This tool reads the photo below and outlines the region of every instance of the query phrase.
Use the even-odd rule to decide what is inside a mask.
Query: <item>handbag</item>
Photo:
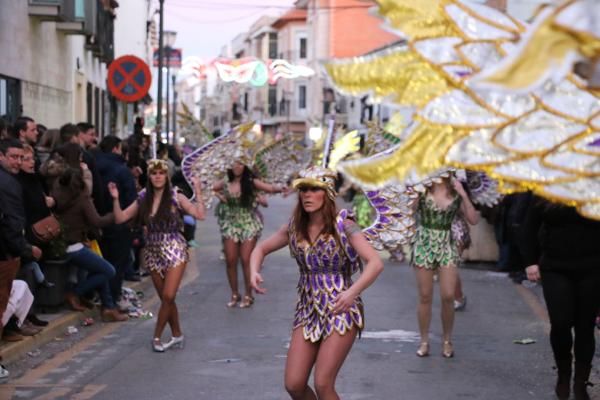
[[[55,216],[52,214],[40,220],[32,225],[32,231],[35,238],[42,242],[48,242],[55,238],[59,235],[61,231],[59,222]]]
[[[103,255],[98,242],[96,239],[88,241],[88,245],[91,251],[92,251],[96,254],[101,257],[103,257]]]

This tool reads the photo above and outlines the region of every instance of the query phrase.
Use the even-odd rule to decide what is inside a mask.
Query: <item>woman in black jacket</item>
[[[23,205],[25,213],[25,235],[27,242],[37,245],[44,249],[45,243],[39,242],[33,233],[32,226],[37,222],[47,217],[51,214],[50,210],[54,205],[54,199],[45,194],[42,182],[35,170],[35,154],[34,150],[30,145],[23,144],[23,157],[21,165],[21,170],[18,176],[23,192]],[[47,288],[54,286],[54,284],[47,281],[38,262],[34,258],[29,259],[22,259],[20,270],[17,277],[26,281],[31,292],[37,296],[37,290],[36,286],[32,281],[33,277],[38,285],[39,284]],[[47,322],[39,319],[32,311],[28,316],[27,320],[37,326],[47,326]]]
[[[591,365],[595,350],[595,318],[600,305],[600,247],[598,243],[600,236],[600,222],[584,218],[573,208],[555,204],[535,197],[530,205],[524,226],[523,250],[527,276],[530,281],[542,280],[542,285],[551,325],[550,340],[558,372],[558,379],[555,389],[558,399],[569,399],[570,381],[572,370],[572,348],[575,356],[575,371],[573,389],[576,400],[589,400],[587,388]],[[572,329],[575,334],[573,341]]]

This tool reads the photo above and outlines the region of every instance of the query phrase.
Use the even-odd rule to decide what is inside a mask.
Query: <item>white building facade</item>
[[[152,68],[152,56],[155,39],[154,23],[153,19],[154,9],[152,0],[128,0],[120,2],[115,21],[114,35],[115,47],[114,52],[115,59],[122,56],[131,55],[138,57],[148,64],[149,68]],[[136,117],[142,115],[149,102],[149,95],[145,100],[135,103],[115,102],[114,134],[120,137],[125,137],[133,133],[133,128]]]
[[[100,135],[108,133],[110,108],[106,88],[106,68],[113,56],[112,22],[117,4],[114,0],[31,0],[27,1],[0,1],[0,52],[3,56],[3,61],[0,65],[0,115],[11,121],[21,115],[27,115],[50,128],[57,128],[66,123],[86,121],[95,124]]]

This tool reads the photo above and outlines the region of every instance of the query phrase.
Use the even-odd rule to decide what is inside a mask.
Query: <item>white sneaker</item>
[[[0,363],[0,379],[4,379],[8,377],[10,374],[8,370],[2,365]]]

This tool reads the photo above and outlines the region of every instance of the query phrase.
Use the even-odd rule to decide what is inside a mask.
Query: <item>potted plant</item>
[[[69,269],[67,264],[66,251],[68,247],[64,232],[68,229],[61,224],[60,234],[56,237],[47,243],[43,250],[43,255],[41,263],[42,269],[47,280],[55,284],[52,288],[40,287],[36,295],[36,304],[43,306],[57,307],[64,302],[65,287],[69,273]]]

